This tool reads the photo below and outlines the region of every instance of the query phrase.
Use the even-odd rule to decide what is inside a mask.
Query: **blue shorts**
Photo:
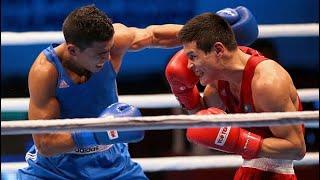
[[[19,169],[17,175],[18,179],[25,180],[45,180],[49,179],[56,180],[83,179],[104,179],[102,180],[110,179],[115,180],[138,179],[144,180],[148,179],[145,175],[140,165],[132,161],[129,153],[127,144],[120,143],[113,145],[109,148],[101,152],[96,152],[89,154],[69,153],[48,157],[41,156],[36,150],[35,145],[30,149],[26,156],[26,159],[29,166],[23,169]]]

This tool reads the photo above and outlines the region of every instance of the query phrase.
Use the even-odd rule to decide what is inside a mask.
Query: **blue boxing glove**
[[[220,16],[230,24],[235,35],[237,43],[242,46],[247,46],[253,43],[258,37],[258,33],[259,33],[258,29],[258,25],[255,18],[252,14],[246,7],[240,6],[234,9],[230,8],[226,8],[219,11],[216,14]]]
[[[144,137],[144,131],[125,131],[109,130],[106,132],[78,132],[72,133],[72,137],[74,141],[74,142],[78,148],[83,148],[91,146],[100,145],[120,143],[128,143],[137,142],[141,141]],[[139,109],[127,104],[123,103],[114,103],[108,107],[101,113],[99,117],[113,116],[116,117],[134,117],[141,116]]]

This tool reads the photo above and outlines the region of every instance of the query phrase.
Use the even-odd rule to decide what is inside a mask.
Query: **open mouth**
[[[103,64],[97,64],[96,67],[98,68],[102,68],[104,66],[104,62]]]
[[[196,70],[194,73],[196,76],[201,77],[203,76],[203,72]]]

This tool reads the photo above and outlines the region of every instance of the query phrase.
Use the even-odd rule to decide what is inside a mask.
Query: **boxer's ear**
[[[213,46],[212,51],[214,51],[214,52],[218,58],[221,58],[223,55],[225,51],[225,46],[220,42],[216,42]]]
[[[75,56],[76,56],[80,49],[73,44],[67,44],[67,49],[70,55]]]

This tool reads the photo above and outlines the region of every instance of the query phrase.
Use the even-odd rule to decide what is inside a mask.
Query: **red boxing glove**
[[[175,54],[167,65],[165,75],[166,73],[166,78],[171,88],[171,90],[178,100],[182,106],[188,110],[191,110],[195,108],[200,105],[200,95],[196,85],[198,83],[199,79],[192,71],[188,69],[188,57],[184,54],[182,50],[181,50]]]
[[[260,151],[262,143],[262,139],[260,136],[247,131],[247,130],[240,128],[233,127],[227,126],[229,127],[213,128],[187,128],[187,139],[191,142],[202,145],[206,146],[206,147],[229,153],[235,153],[241,155],[245,159],[249,159],[256,158]],[[209,109],[202,110],[197,113],[199,115],[222,114],[226,112],[219,109],[215,108],[207,108]]]

